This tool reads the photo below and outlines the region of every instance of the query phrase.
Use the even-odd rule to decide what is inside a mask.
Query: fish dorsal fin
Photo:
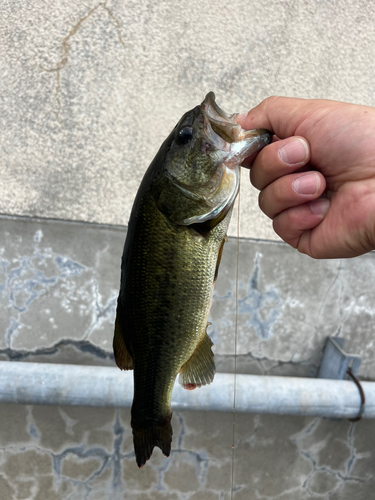
[[[114,355],[117,366],[122,370],[129,370],[133,369],[133,359],[128,350],[125,344],[117,315],[116,317],[113,344]]]
[[[210,383],[213,381],[215,370],[214,355],[211,348],[213,343],[207,333],[206,333],[190,358],[181,368],[179,378],[179,382],[184,389],[191,390]]]

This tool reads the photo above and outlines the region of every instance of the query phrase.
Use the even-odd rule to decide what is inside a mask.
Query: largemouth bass
[[[138,190],[131,213],[122,259],[120,292],[118,300],[113,347],[116,362],[120,369],[134,369],[134,397],[131,412],[131,421],[136,461],[141,468],[150,457],[155,446],[159,447],[165,456],[170,455],[172,436],[170,400],[173,386],[177,375],[182,386],[189,390],[209,383],[214,379],[215,367],[211,340],[206,332],[213,290],[234,202],[238,192],[240,165],[245,158],[271,142],[272,134],[265,130],[244,130],[215,103],[215,96],[211,91],[201,104],[185,114],[162,145],[147,171]]]

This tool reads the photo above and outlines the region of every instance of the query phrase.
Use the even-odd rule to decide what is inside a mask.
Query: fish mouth
[[[273,134],[269,131],[265,129],[261,129],[245,130],[233,120],[234,115],[228,116],[217,104],[215,100],[215,94],[211,91],[206,96],[201,105],[201,109],[203,113],[204,121],[203,131],[206,139],[213,149],[227,151],[230,155],[236,157],[236,163],[241,163],[246,157],[255,153],[271,142]]]
[[[177,129],[182,130],[186,127],[195,129],[197,138],[194,148],[194,156],[199,156],[201,164],[205,164],[210,176],[205,177],[204,182],[200,181],[195,184],[185,184],[167,173],[173,184],[192,206],[191,211],[182,217],[176,215],[174,223],[186,226],[203,223],[218,224],[231,209],[239,190],[240,180],[240,166],[247,157],[257,152],[272,141],[272,133],[265,129],[245,130],[234,121],[235,115],[228,115],[216,104],[214,92],[209,92],[200,106],[195,108],[179,122]]]
[[[272,141],[272,133],[264,129],[245,130],[232,119],[237,115],[228,115],[216,104],[214,92],[209,92],[202,103],[199,110],[203,118],[202,141],[201,145],[203,153],[211,156],[217,168],[208,185],[201,186],[200,189],[196,189],[194,195],[202,195],[211,208],[201,213],[180,221],[181,224],[188,225],[200,223],[219,218],[229,210],[233,204],[238,193],[240,180],[240,166],[245,158],[257,152]]]

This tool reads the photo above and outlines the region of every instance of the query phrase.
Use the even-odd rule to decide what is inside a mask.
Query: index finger
[[[243,128],[247,130],[259,128],[265,128],[271,131],[282,139],[298,134],[304,136],[302,129],[306,128],[301,126],[314,115],[316,120],[316,112],[323,111],[327,108],[329,101],[323,100],[314,100],[273,96],[265,99],[259,105],[252,109],[246,114],[238,115],[235,120]]]

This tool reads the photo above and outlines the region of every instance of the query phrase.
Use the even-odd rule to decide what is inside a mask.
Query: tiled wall
[[[138,470],[134,460],[129,410],[71,407],[0,405],[0,499],[155,499],[230,499],[232,467],[232,413],[175,411],[173,418],[174,435],[170,459],[164,459],[157,448],[144,469]],[[0,279],[2,336],[0,359],[45,362],[114,365],[111,347],[116,298],[119,282],[121,252],[126,230],[95,225],[13,218],[2,218],[0,244],[1,254]],[[374,313],[372,296],[375,273],[374,253],[353,260],[313,261],[284,245],[243,239],[240,243],[239,262],[238,352],[237,371],[241,373],[315,377],[325,339],[329,334],[345,337],[347,350],[362,355],[361,377],[374,380],[371,320]],[[235,421],[234,499],[300,500],[320,498],[325,500],[370,498],[374,481],[374,421],[364,420],[356,423],[313,418],[237,413]],[[232,372],[234,347],[236,240],[230,238],[226,244],[214,295],[209,333],[213,339],[218,372]]]

